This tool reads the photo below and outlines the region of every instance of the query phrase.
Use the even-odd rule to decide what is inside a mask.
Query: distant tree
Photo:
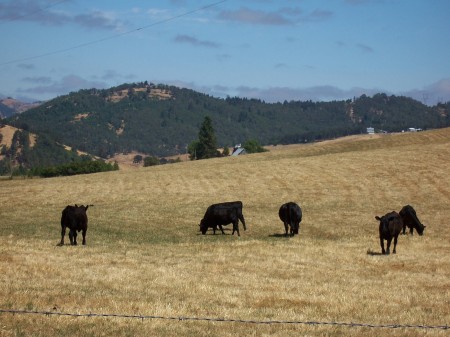
[[[192,160],[196,160],[197,158],[197,149],[199,145],[199,141],[197,140],[195,140],[189,144],[187,150],[187,151],[189,154],[189,158]]]
[[[142,155],[135,155],[133,159],[133,163],[135,164],[139,164],[141,163],[143,159]]]
[[[157,157],[151,156],[144,158],[144,167],[159,165],[160,164],[160,160]]]
[[[266,152],[267,150],[262,147],[258,142],[257,140],[249,140],[245,142],[243,146],[247,153],[253,153]]]
[[[198,137],[198,143],[197,147],[196,152],[197,159],[203,159],[212,158],[217,156],[217,141],[212,124],[212,119],[208,116],[206,116],[200,128]]]

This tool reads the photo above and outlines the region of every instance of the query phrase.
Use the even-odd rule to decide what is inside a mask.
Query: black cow
[[[223,225],[233,224],[233,229],[232,236],[236,231],[239,237],[240,235],[239,228],[238,224],[239,220],[241,221],[245,230],[246,230],[246,226],[242,211],[243,205],[241,201],[236,201],[232,202],[228,202],[215,204],[209,206],[206,211],[204,216],[199,225],[201,231],[203,235],[207,233],[208,228],[213,228],[214,235],[218,225],[223,234],[225,234],[223,230]]]
[[[394,238],[394,244],[393,253],[396,254],[396,248],[398,237],[402,229],[403,224],[401,216],[397,212],[393,211],[388,213],[381,217],[376,216],[375,218],[380,222],[379,227],[379,231],[380,243],[382,250],[382,254],[390,254],[390,247],[392,239]],[[385,252],[384,244],[384,240],[387,240],[387,249]]]
[[[86,212],[89,206],[90,205],[84,206],[85,205],[77,206],[75,203],[75,206],[68,205],[62,212],[61,221],[61,240],[60,245],[64,245],[64,238],[67,227],[69,230],[69,237],[71,245],[77,245],[77,230],[78,232],[82,231],[82,238],[83,236],[82,244],[86,246],[86,235],[88,222],[88,218]]]
[[[403,207],[399,213],[402,218],[403,224],[403,230],[402,234],[404,235],[406,231],[407,226],[410,230],[410,234],[413,235],[413,232],[415,228],[416,230],[419,235],[423,235],[424,230],[426,226],[420,222],[413,207],[409,205],[407,205]]]
[[[289,202],[282,205],[279,210],[279,216],[281,220],[284,224],[285,230],[285,235],[288,236],[288,226],[290,229],[289,231],[291,236],[299,233],[300,222],[302,221],[302,213],[301,209],[299,205],[293,202]]]

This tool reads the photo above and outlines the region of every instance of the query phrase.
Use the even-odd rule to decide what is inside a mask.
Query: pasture
[[[450,325],[450,128],[417,133],[377,136],[366,135],[332,142],[273,148],[266,153],[96,174],[46,179],[0,180],[0,309],[89,314],[108,314],[227,319],[253,321],[304,321],[415,325]],[[0,313],[0,336],[362,336],[449,336],[449,330],[409,328],[380,328],[295,324],[265,324],[211,321],[58,316]],[[420,219],[427,227],[423,236],[400,235],[396,255],[380,256],[377,215],[400,209],[407,204],[413,205]],[[247,232],[241,227],[241,237],[231,236],[231,225],[225,227],[226,235],[200,234],[198,225],[207,207],[214,202],[242,200]],[[87,210],[89,221],[86,246],[69,246],[59,247],[61,211],[67,204],[95,204]],[[279,205],[289,201],[300,203],[303,213],[299,236],[286,238],[278,213]]]

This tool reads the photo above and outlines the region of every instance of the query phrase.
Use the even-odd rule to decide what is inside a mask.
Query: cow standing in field
[[[407,226],[410,230],[410,234],[413,235],[413,232],[415,228],[416,230],[419,235],[423,235],[424,230],[426,226],[420,222],[413,207],[409,205],[405,205],[401,210],[400,213],[399,213],[402,219],[403,223],[403,230],[402,234],[404,235],[406,231]]]
[[[299,205],[293,202],[289,202],[282,205],[279,210],[279,216],[281,220],[284,224],[285,230],[285,235],[288,236],[288,229],[291,236],[299,233],[300,223],[302,220],[302,213],[301,209]]]
[[[381,217],[377,216],[375,218],[380,222],[379,227],[379,231],[380,243],[382,250],[382,254],[390,254],[390,247],[392,239],[394,239],[394,244],[393,253],[396,254],[396,248],[398,237],[402,229],[403,225],[402,218],[397,212],[393,211],[388,213]],[[387,242],[387,247],[386,252],[384,246],[384,240],[388,241]]]
[[[243,205],[241,201],[236,201],[232,202],[228,202],[215,204],[209,206],[206,211],[204,216],[199,225],[201,231],[203,235],[207,233],[208,227],[213,229],[214,235],[218,225],[223,234],[225,234],[222,226],[227,225],[231,223],[233,224],[233,229],[232,236],[236,231],[238,236],[240,236],[239,228],[238,224],[239,220],[241,221],[245,230],[246,230],[246,226],[242,211]]]
[[[84,206],[85,205],[77,206],[75,203],[75,206],[68,205],[62,212],[61,221],[61,238],[60,245],[64,245],[64,238],[67,227],[69,230],[69,237],[71,245],[77,245],[77,231],[82,233],[83,240],[81,244],[86,245],[86,235],[88,223],[88,218],[86,212],[89,206],[90,205]]]

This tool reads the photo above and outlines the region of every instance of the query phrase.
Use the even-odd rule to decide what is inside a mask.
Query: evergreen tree
[[[196,155],[197,159],[203,159],[212,158],[217,156],[217,141],[212,124],[212,121],[210,117],[206,116],[200,128],[199,133],[199,137],[197,146],[196,151]]]

